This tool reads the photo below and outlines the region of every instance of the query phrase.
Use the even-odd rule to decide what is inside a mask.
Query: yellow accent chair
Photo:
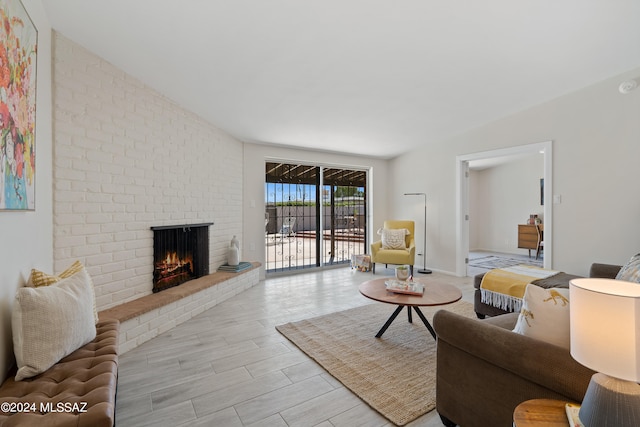
[[[383,229],[404,229],[409,230],[405,237],[406,249],[383,249],[382,240],[377,241],[371,244],[371,253],[372,271],[375,275],[375,264],[378,263],[397,265],[409,265],[411,274],[413,276],[413,268],[415,260],[415,222],[406,220],[388,220],[384,222]]]

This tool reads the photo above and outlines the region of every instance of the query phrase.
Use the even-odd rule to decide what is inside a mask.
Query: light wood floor
[[[275,325],[338,311],[374,302],[361,296],[357,289],[359,284],[374,277],[371,273],[352,271],[348,267],[272,278],[120,356],[116,412],[116,425],[120,427],[135,426],[323,426],[388,426],[387,421],[343,386],[275,330]],[[473,301],[472,277],[462,278],[435,273],[430,275],[418,275],[425,280],[438,280],[461,287],[464,300]],[[442,425],[436,412],[432,411],[409,425],[434,427]],[[393,274],[378,265],[376,277]]]

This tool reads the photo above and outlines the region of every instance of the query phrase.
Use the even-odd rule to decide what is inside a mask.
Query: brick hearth
[[[121,354],[190,319],[200,313],[255,285],[259,282],[259,262],[254,262],[251,268],[239,273],[218,272],[201,277],[161,292],[148,295],[99,312],[99,319],[113,318],[121,321],[119,350]]]

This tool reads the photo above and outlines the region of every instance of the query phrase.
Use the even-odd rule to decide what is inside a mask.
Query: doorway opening
[[[313,268],[350,263],[352,255],[365,254],[367,230],[367,172],[363,170],[277,162],[266,162],[265,197],[265,267],[267,273],[285,272],[308,268]]]
[[[544,159],[544,164],[542,174],[544,181],[544,186],[541,190],[541,197],[548,202],[543,204],[544,228],[544,268],[551,268],[552,260],[552,239],[553,235],[552,204],[553,185],[552,176],[552,141],[538,143],[457,156],[456,160],[457,188],[457,218],[456,267],[456,274],[462,277],[468,275],[470,231],[469,227],[470,217],[469,205],[470,191],[469,179],[470,173],[469,164],[480,162],[490,162],[496,159],[515,158],[527,155],[541,153]],[[513,224],[514,236],[517,231],[516,224]]]

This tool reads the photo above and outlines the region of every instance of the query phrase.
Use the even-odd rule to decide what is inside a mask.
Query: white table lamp
[[[570,280],[570,317],[571,355],[576,361],[597,372],[593,375],[582,403],[579,415],[585,427],[632,427],[640,425],[640,338],[640,284],[610,279],[587,278]]]

